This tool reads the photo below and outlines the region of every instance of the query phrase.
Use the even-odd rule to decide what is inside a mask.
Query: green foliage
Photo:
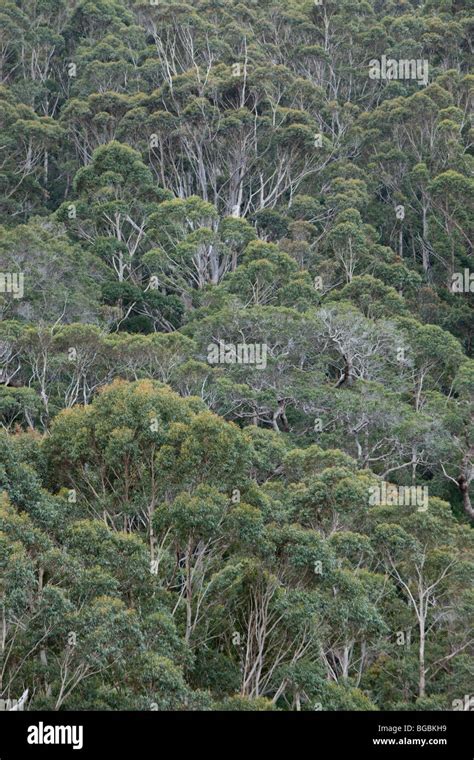
[[[472,575],[473,402],[472,143],[468,5],[434,0],[327,0],[320,6],[310,0],[126,2],[122,0],[47,0],[29,4],[6,1],[0,12],[2,49],[0,207],[0,582],[3,652],[0,698],[15,698],[29,689],[31,710],[110,710],[341,711],[450,709],[471,690],[473,609]],[[429,62],[428,79],[369,77],[370,64],[381,57]]]

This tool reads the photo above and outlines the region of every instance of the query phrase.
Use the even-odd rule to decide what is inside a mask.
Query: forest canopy
[[[472,15],[466,0],[193,0],[3,0],[0,11],[0,559],[1,639],[0,700],[16,701],[28,690],[27,710],[342,711],[463,709],[472,688],[474,611],[473,262]]]

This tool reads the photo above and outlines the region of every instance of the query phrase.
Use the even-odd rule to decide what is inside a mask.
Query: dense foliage
[[[472,236],[472,22],[466,0],[193,0],[1,0],[0,113],[0,551],[0,699],[16,699],[28,688],[30,709],[183,710],[299,710],[456,709],[472,689],[474,611],[472,533],[474,482],[472,416],[474,386]],[[428,80],[370,78],[371,61],[384,57],[428,62]]]

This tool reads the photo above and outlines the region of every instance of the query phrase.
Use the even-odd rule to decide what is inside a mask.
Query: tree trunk
[[[471,502],[469,491],[469,484],[466,477],[463,473],[458,480],[459,489],[461,493],[463,502],[463,507],[466,514],[472,519],[474,519],[474,509]]]
[[[426,680],[425,657],[425,639],[426,635],[425,630],[425,619],[420,608],[419,629],[419,697],[424,697],[426,693]],[[421,600],[421,605],[423,604],[423,600]]]

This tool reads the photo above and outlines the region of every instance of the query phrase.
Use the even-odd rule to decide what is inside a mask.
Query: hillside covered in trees
[[[41,710],[464,710],[473,684],[474,617],[473,556],[474,485],[472,407],[474,393],[472,222],[473,217],[472,20],[465,0],[55,0],[3,0],[0,9],[0,700],[16,700],[28,689],[27,708]]]

